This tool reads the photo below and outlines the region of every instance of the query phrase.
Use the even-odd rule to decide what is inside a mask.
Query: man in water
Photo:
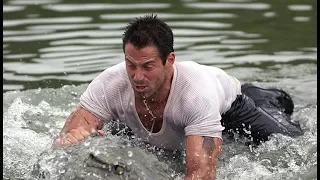
[[[72,144],[84,139],[94,131],[101,133],[103,125],[113,120],[118,120],[128,126],[134,134],[152,145],[167,149],[186,149],[186,179],[214,179],[216,172],[216,165],[218,156],[221,150],[222,140],[222,131],[231,130],[243,135],[255,142],[266,141],[271,133],[281,133],[291,136],[302,135],[301,130],[298,124],[291,123],[283,116],[272,116],[260,107],[272,108],[279,112],[292,113],[293,103],[291,109],[283,106],[284,102],[292,102],[290,97],[284,91],[278,90],[270,91],[246,84],[247,89],[253,88],[256,93],[253,97],[258,97],[256,101],[241,92],[245,89],[236,78],[229,75],[219,68],[201,65],[191,61],[181,62],[175,62],[175,55],[173,47],[173,34],[171,28],[164,22],[152,14],[132,20],[127,26],[123,36],[123,50],[125,57],[125,61],[105,70],[94,79],[80,98],[80,103],[68,118],[60,134],[54,142],[54,147]],[[270,101],[266,100],[265,106],[257,107],[255,102],[260,102],[259,97],[268,97]],[[284,120],[287,123],[281,124]]]

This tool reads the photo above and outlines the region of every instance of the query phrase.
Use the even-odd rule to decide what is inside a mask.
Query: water
[[[285,1],[271,0],[220,0],[208,2],[195,0],[167,1],[100,1],[50,0],[4,0],[3,5],[3,68],[3,84],[4,112],[3,121],[4,139],[3,178],[12,177],[20,177],[29,178],[32,167],[40,157],[41,152],[49,150],[52,139],[61,129],[67,116],[78,102],[78,98],[92,79],[104,69],[124,60],[121,44],[123,29],[129,20],[137,16],[152,12],[156,13],[172,26],[175,36],[176,61],[190,60],[222,68],[242,82],[253,82],[259,85],[270,87],[280,87],[292,95],[295,105],[294,119],[300,122],[305,134],[297,139],[276,135],[267,142],[257,148],[251,148],[238,141],[225,138],[223,149],[218,161],[217,179],[317,179],[317,151],[317,114],[317,59],[316,30],[317,9],[315,0],[300,1],[296,0]],[[146,153],[145,157],[153,158],[153,154]],[[177,167],[184,162],[177,162]],[[165,173],[159,170],[159,175]],[[160,153],[160,160],[164,158]]]

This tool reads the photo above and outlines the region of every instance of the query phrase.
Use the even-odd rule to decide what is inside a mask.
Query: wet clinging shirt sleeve
[[[207,98],[203,97],[197,97],[190,101],[186,107],[187,109],[185,129],[185,136],[192,135],[206,136],[213,137],[217,137],[222,139],[222,132],[224,128],[221,124],[221,116],[219,110],[219,103],[216,98],[210,97]]]
[[[98,79],[94,79],[89,85],[85,92],[84,92],[80,98],[80,105],[85,109],[96,115],[96,116],[102,120],[106,123],[112,120],[113,119],[111,114],[108,108],[107,109],[107,104],[105,90],[103,87],[103,83]]]

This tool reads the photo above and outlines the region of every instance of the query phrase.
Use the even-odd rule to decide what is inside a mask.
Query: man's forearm
[[[61,131],[60,134],[61,135],[68,133],[73,129],[75,129],[79,127],[82,127],[89,132],[90,132],[93,130],[98,130],[102,128],[103,124],[100,119],[99,119],[89,112],[84,109],[80,106],[77,106],[75,110],[70,114],[66,121],[64,126]]]
[[[216,171],[216,166],[219,153],[221,150],[222,141],[220,138],[210,137],[193,136],[189,136],[188,138],[187,136],[187,152],[186,156],[187,166],[187,173],[185,177],[186,180],[211,180],[215,179]]]
[[[90,112],[84,109],[80,106],[77,106],[75,110],[70,114],[66,121],[64,126],[59,134],[54,140],[52,146],[53,148],[71,144],[75,143],[84,139],[89,136],[93,133],[97,133],[97,134],[101,135],[105,134],[101,130],[103,126],[103,122],[97,117]]]

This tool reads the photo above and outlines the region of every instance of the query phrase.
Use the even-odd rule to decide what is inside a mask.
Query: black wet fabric
[[[222,115],[222,125],[226,128],[224,131],[237,133],[245,136],[255,143],[268,140],[268,137],[273,133],[279,133],[293,137],[298,136],[303,134],[302,130],[299,123],[290,121],[290,116],[293,114],[294,104],[290,96],[284,91],[279,89],[273,88],[266,89],[249,84],[243,84],[241,87],[242,95],[238,95],[236,99],[232,104],[230,109],[226,113]]]

